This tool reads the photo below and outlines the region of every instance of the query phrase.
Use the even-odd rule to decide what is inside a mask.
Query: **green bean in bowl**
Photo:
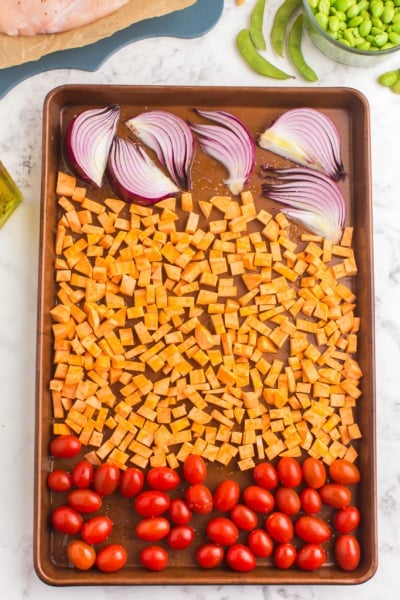
[[[400,0],[302,0],[306,17],[305,26],[311,40],[325,55],[339,62],[352,66],[371,66],[389,57],[394,53],[400,51]]]

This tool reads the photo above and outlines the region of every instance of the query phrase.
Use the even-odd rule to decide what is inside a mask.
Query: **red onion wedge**
[[[145,205],[152,205],[165,198],[175,195],[180,190],[151,159],[140,145],[120,137],[115,137],[111,147],[108,163],[108,175],[112,186],[116,193],[125,201]]]
[[[126,121],[126,125],[141,142],[153,150],[161,164],[166,168],[176,185],[188,191],[191,187],[191,173],[195,152],[194,137],[187,123],[180,117],[167,111],[159,110],[148,111]]]
[[[101,187],[111,145],[116,133],[120,112],[119,105],[109,105],[100,109],[89,109],[75,116],[72,120],[67,129],[64,140],[64,151],[67,162],[76,173],[85,180],[97,187]]]
[[[242,191],[252,172],[255,160],[255,144],[251,134],[243,122],[232,114],[222,111],[206,111],[197,109],[196,112],[201,116],[217,123],[219,125],[197,124],[191,123],[190,126],[193,132],[198,135],[198,140],[203,151],[222,163],[228,172],[228,178],[224,180],[232,194],[237,195]]]
[[[262,191],[263,195],[284,205],[282,212],[296,222],[300,223],[313,233],[320,235],[337,243],[340,239],[345,220],[346,212],[345,200],[341,190],[336,182],[326,175],[306,168],[280,169],[263,167],[264,176],[273,180],[262,185]]]
[[[345,177],[344,167],[341,157],[341,141],[339,133],[335,125],[330,118],[318,110],[310,108],[295,108],[285,112],[268,128],[260,136],[258,142],[261,147],[293,161],[304,166],[323,172],[336,181]]]

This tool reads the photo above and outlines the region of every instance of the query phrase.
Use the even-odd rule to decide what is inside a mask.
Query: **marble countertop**
[[[162,38],[142,40],[125,47],[112,56],[94,73],[63,69],[42,73],[20,83],[0,100],[0,157],[22,190],[24,201],[0,232],[0,478],[2,490],[0,498],[0,597],[10,599],[78,598],[83,592],[88,600],[137,598],[143,600],[153,591],[149,588],[51,588],[42,583],[35,574],[32,559],[33,456],[35,427],[35,372],[37,289],[41,169],[41,138],[43,101],[48,91],[61,84],[76,83],[188,85],[307,86],[298,79],[282,83],[264,79],[251,71],[238,55],[234,43],[235,34],[246,24],[253,2],[249,0],[239,8],[233,0],[225,0],[222,18],[210,32],[197,39]],[[194,600],[238,599],[250,592],[255,600],[311,600],[316,598],[350,600],[355,593],[365,600],[397,597],[397,572],[400,562],[400,408],[398,375],[400,362],[400,98],[377,83],[377,76],[384,71],[400,67],[399,54],[370,69],[351,68],[329,61],[305,40],[304,52],[321,78],[315,86],[335,86],[355,88],[365,95],[370,105],[374,216],[376,318],[378,516],[379,528],[379,566],[375,577],[357,588],[329,586],[319,587],[255,586],[251,591],[240,586],[190,587],[171,587],[153,590],[167,600],[179,600],[190,596]],[[276,0],[271,0],[269,11],[277,5]]]

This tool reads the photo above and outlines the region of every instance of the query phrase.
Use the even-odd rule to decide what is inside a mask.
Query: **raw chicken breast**
[[[0,0],[0,32],[14,36],[58,33],[71,30],[91,23],[114,12],[129,2],[129,0]]]

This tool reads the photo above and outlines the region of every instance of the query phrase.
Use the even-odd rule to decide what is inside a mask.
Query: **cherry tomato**
[[[47,484],[50,489],[57,492],[61,492],[66,491],[71,488],[72,484],[71,475],[67,471],[60,469],[56,469],[49,473],[47,480]]]
[[[277,471],[275,467],[272,463],[264,462],[257,464],[253,471],[253,477],[256,483],[260,486],[270,490],[276,488],[279,482]]]
[[[301,503],[300,498],[297,492],[293,488],[281,487],[276,490],[275,495],[275,500],[277,508],[288,515],[294,515],[299,512],[301,507]]]
[[[239,528],[243,530],[250,531],[256,527],[258,523],[258,517],[254,510],[246,505],[242,504],[237,504],[230,511],[229,515],[232,520]]]
[[[243,544],[236,543],[230,546],[226,554],[226,561],[228,566],[232,569],[239,572],[248,572],[254,569],[256,565],[256,558],[252,551],[248,547]]]
[[[318,517],[310,515],[302,515],[296,520],[295,527],[295,531],[297,536],[304,541],[315,544],[319,544],[328,540],[331,536],[331,532],[327,523]]]
[[[80,452],[82,445],[79,439],[72,435],[61,435],[54,438],[50,443],[49,451],[51,455],[58,458],[70,458],[76,455]]]
[[[337,539],[335,545],[335,558],[337,563],[340,568],[346,571],[351,571],[357,568],[360,562],[361,554],[359,543],[356,537],[352,535],[347,534],[345,535],[340,535]]]
[[[225,517],[216,517],[209,520],[206,526],[206,535],[211,541],[222,546],[226,545],[230,545],[236,542],[239,534],[238,528],[233,521]]]
[[[135,467],[130,467],[122,472],[119,483],[119,489],[122,495],[127,498],[131,498],[137,495],[142,490],[144,483],[144,475],[142,471]]]
[[[169,508],[170,502],[169,496],[164,492],[153,490],[146,490],[137,495],[134,502],[136,512],[140,515],[146,517],[152,517],[159,516],[165,512]]]
[[[88,488],[92,484],[94,477],[94,467],[90,462],[86,460],[82,460],[77,463],[72,470],[71,476],[73,485],[79,488]]]
[[[274,497],[270,491],[260,486],[255,485],[251,485],[244,489],[243,496],[244,503],[257,513],[261,513],[265,514],[271,511],[274,507],[275,502]]]
[[[268,533],[274,541],[281,543],[287,543],[291,541],[294,535],[294,531],[293,524],[289,516],[284,513],[280,512],[272,512],[267,518],[265,523],[265,527]]]
[[[349,461],[345,459],[337,459],[332,462],[329,468],[329,475],[332,480],[337,483],[347,485],[355,484],[359,482],[361,478],[360,472],[357,466]]]
[[[274,544],[272,539],[267,532],[262,529],[258,528],[252,530],[249,534],[247,541],[247,544],[256,557],[267,557],[271,555],[273,551]]]
[[[107,516],[97,516],[92,518],[85,522],[82,529],[81,534],[82,539],[89,544],[95,544],[100,543],[104,541],[108,538],[111,533],[113,526],[111,519]]]
[[[96,470],[94,476],[93,486],[97,493],[103,496],[107,496],[112,495],[115,491],[117,489],[121,473],[119,468],[113,464],[107,463],[102,463]]]
[[[291,457],[282,457],[279,461],[277,465],[277,469],[278,477],[282,485],[286,487],[295,487],[299,486],[302,480],[302,469],[298,461]]]
[[[333,519],[333,524],[335,528],[338,532],[343,534],[347,534],[355,530],[358,526],[360,522],[360,513],[358,509],[354,506],[349,505],[341,508],[338,510],[336,512]]]
[[[334,508],[341,508],[350,504],[351,503],[352,495],[350,489],[343,485],[336,483],[328,483],[321,487],[319,491],[321,498],[322,502]]]
[[[76,510],[82,513],[91,513],[97,511],[102,505],[102,499],[100,495],[96,492],[90,489],[76,489],[69,492],[67,499],[69,505]]]
[[[68,544],[67,549],[67,556],[70,563],[76,568],[84,571],[88,570],[95,564],[96,558],[96,553],[93,547],[89,544],[81,540],[73,540]]]
[[[149,487],[161,491],[168,491],[176,488],[180,482],[180,478],[177,471],[169,467],[163,466],[158,467],[154,467],[149,470],[147,474],[146,480]]]
[[[82,529],[83,523],[83,519],[81,514],[69,506],[61,506],[56,508],[52,514],[51,519],[52,524],[54,528],[63,533],[71,535],[78,533]]]
[[[96,566],[100,571],[109,573],[118,571],[126,564],[127,560],[127,554],[126,550],[123,545],[117,544],[111,544],[102,548],[98,553],[96,559]]]
[[[160,546],[156,545],[152,545],[144,548],[140,551],[139,559],[142,565],[147,569],[153,571],[160,571],[164,569],[168,564],[169,557],[166,549]]]
[[[316,570],[323,565],[326,559],[326,552],[324,548],[318,544],[310,543],[306,544],[298,551],[296,559],[296,564],[300,569],[308,571]]]
[[[302,465],[303,478],[306,483],[308,487],[317,489],[321,487],[325,484],[327,475],[325,466],[322,462],[317,459],[313,457],[307,457],[304,461]]]
[[[168,544],[171,549],[177,550],[181,550],[186,548],[190,546],[193,541],[195,536],[195,532],[193,528],[187,525],[178,525],[171,528],[168,534],[167,539]]]
[[[213,504],[215,509],[222,512],[227,512],[238,502],[240,495],[240,487],[238,483],[234,481],[230,480],[225,480],[219,483],[213,495]]]
[[[213,500],[211,492],[208,487],[203,484],[193,484],[186,489],[185,495],[190,509],[194,512],[200,514],[207,514],[211,512],[213,508]]]
[[[205,543],[198,548],[196,552],[196,558],[197,562],[202,568],[206,569],[210,569],[214,568],[218,566],[222,563],[224,556],[224,549],[220,546],[216,544],[212,543]]]
[[[274,562],[276,566],[280,569],[288,569],[293,566],[296,559],[297,552],[295,547],[290,543],[279,543],[275,548],[273,555]]]
[[[183,476],[187,482],[193,485],[202,483],[206,479],[207,473],[207,466],[204,460],[201,456],[192,454],[185,459],[183,466]]]
[[[300,496],[301,506],[302,510],[307,513],[312,514],[318,513],[321,509],[322,505],[322,501],[319,492],[313,488],[309,487],[304,489],[300,492]]]
[[[174,524],[179,525],[184,525],[190,522],[192,516],[192,512],[187,504],[186,500],[179,498],[173,498],[170,502],[168,513],[171,520]]]
[[[142,519],[138,522],[135,528],[135,535],[139,538],[143,540],[150,541],[158,541],[166,537],[170,530],[170,526],[169,522],[166,518],[162,517],[151,517]]]

